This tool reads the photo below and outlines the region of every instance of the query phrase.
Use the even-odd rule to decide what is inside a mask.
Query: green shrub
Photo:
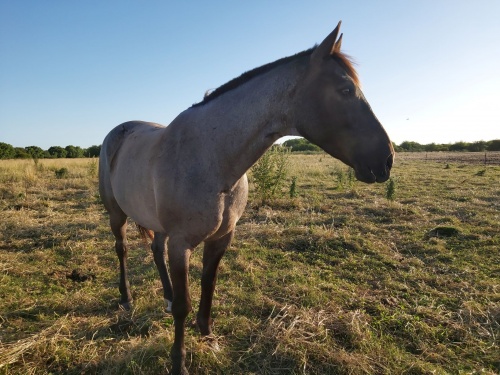
[[[98,163],[96,158],[92,158],[87,167],[87,169],[89,177],[93,178],[97,177],[98,171]]]
[[[354,169],[350,167],[345,171],[345,170],[340,168],[336,168],[332,174],[336,176],[338,185],[338,189],[342,190],[346,190],[353,189],[356,180],[355,175]]]
[[[56,169],[55,172],[55,176],[60,179],[68,177],[69,173],[68,169],[63,167],[64,168]]]
[[[289,169],[289,161],[290,151],[287,147],[279,146],[275,146],[266,152],[251,169],[256,195],[259,200],[264,204],[268,203],[279,194],[280,194],[285,182]]]
[[[395,179],[391,177],[387,182],[386,185],[386,197],[387,199],[392,201],[394,200],[396,196],[396,192],[397,186]]]
[[[296,187],[296,183],[297,177],[295,176],[292,177],[292,183],[291,181],[289,193],[290,198],[295,198],[297,195]]]

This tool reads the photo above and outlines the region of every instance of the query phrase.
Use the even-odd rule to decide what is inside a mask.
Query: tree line
[[[412,152],[455,151],[464,152],[462,151],[475,152],[496,151],[500,151],[500,139],[496,139],[498,140],[470,142],[459,142],[447,144],[438,144],[434,143],[426,144],[422,144],[410,141],[405,141],[398,145],[393,142],[393,146],[396,152]],[[292,152],[296,152],[300,151],[305,152],[311,152],[320,151],[320,148],[303,138],[298,138],[285,141],[283,145],[291,149]]]
[[[91,146],[87,148],[82,148],[78,146],[69,145],[65,147],[53,146],[46,150],[44,150],[38,146],[16,147],[6,143],[0,142],[0,159],[26,159],[30,158],[35,159],[52,158],[50,159],[59,158],[71,158],[98,157],[102,146],[98,145]]]
[[[449,151],[457,151],[461,152],[465,151],[472,152],[500,151],[500,139],[496,139],[498,140],[470,142],[464,142],[462,141],[450,144],[438,144],[434,143],[426,144],[420,144],[416,142],[407,141],[403,142],[399,145],[394,144],[395,151],[400,152],[418,152]]]
[[[53,146],[46,150],[44,150],[38,146],[16,147],[6,143],[0,142],[0,159],[23,159],[30,158],[34,159],[51,158],[71,158],[98,157],[101,149],[101,145],[94,145],[87,148],[82,148],[78,146],[69,145],[65,147]],[[393,143],[394,148],[396,152],[422,152],[445,151],[466,151],[473,152],[500,151],[500,139],[495,140],[471,142],[459,142],[448,144],[438,144],[434,143],[426,144],[422,144],[411,141],[405,141],[398,145]],[[289,139],[282,144],[293,152],[318,152],[322,149],[303,138]]]

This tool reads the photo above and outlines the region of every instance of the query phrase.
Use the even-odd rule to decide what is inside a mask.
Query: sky
[[[202,99],[204,93],[253,68],[306,49],[322,41],[342,19],[343,50],[356,60],[363,91],[375,113],[394,142],[445,143],[500,139],[500,0],[433,0],[269,1],[134,1],[0,0],[0,141],[19,147],[35,145],[44,148],[72,145],[83,147],[98,145],[114,126],[129,120],[144,120],[168,125],[180,112]]]

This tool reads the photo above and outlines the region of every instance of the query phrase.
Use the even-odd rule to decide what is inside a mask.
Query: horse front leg
[[[201,296],[199,308],[197,315],[197,324],[200,330],[201,335],[206,336],[212,334],[212,320],[210,316],[219,263],[227,248],[229,247],[233,237],[234,231],[232,231],[221,238],[214,241],[206,241],[204,245],[203,260],[203,270],[201,282]]]
[[[172,312],[172,308],[173,294],[171,282],[168,273],[165,261],[165,245],[166,235],[159,233],[155,233],[153,241],[151,247],[153,253],[154,261],[157,267],[159,273],[163,288],[163,293],[165,304],[165,308],[167,312]]]
[[[133,299],[132,298],[130,290],[130,285],[128,280],[127,265],[127,261],[128,249],[126,236],[127,220],[127,216],[124,214],[119,212],[117,213],[110,213],[110,223],[111,229],[115,238],[115,250],[119,260],[120,272],[119,290],[121,295],[119,304],[126,310],[130,310]]]
[[[170,238],[168,242],[168,253],[173,291],[172,314],[174,319],[175,333],[174,343],[171,350],[172,368],[172,374],[179,375],[187,375],[188,373],[185,364],[186,353],[184,336],[185,334],[185,321],[187,316],[191,310],[191,301],[189,291],[188,275],[190,254],[192,249],[185,241]]]

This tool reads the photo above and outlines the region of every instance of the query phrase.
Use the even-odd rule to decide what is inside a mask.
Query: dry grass
[[[191,374],[494,374],[500,371],[499,341],[500,329],[499,254],[500,166],[405,159],[401,154],[394,169],[397,189],[394,202],[386,199],[385,185],[338,182],[348,168],[324,154],[293,155],[291,176],[297,176],[297,198],[283,197],[266,206],[259,206],[252,196],[238,229],[234,244],[222,262],[213,311],[217,344],[201,339],[192,327],[187,327],[188,364]],[[118,310],[118,268],[106,216],[97,194],[96,160],[0,161],[0,374],[159,374],[170,366],[169,352],[173,337],[173,319],[163,312],[161,286],[150,254],[135,231],[130,229],[131,244],[130,277],[136,306],[130,313]],[[190,278],[194,303],[200,295],[201,251],[193,254]],[[54,172],[66,168],[67,174],[59,179]]]

